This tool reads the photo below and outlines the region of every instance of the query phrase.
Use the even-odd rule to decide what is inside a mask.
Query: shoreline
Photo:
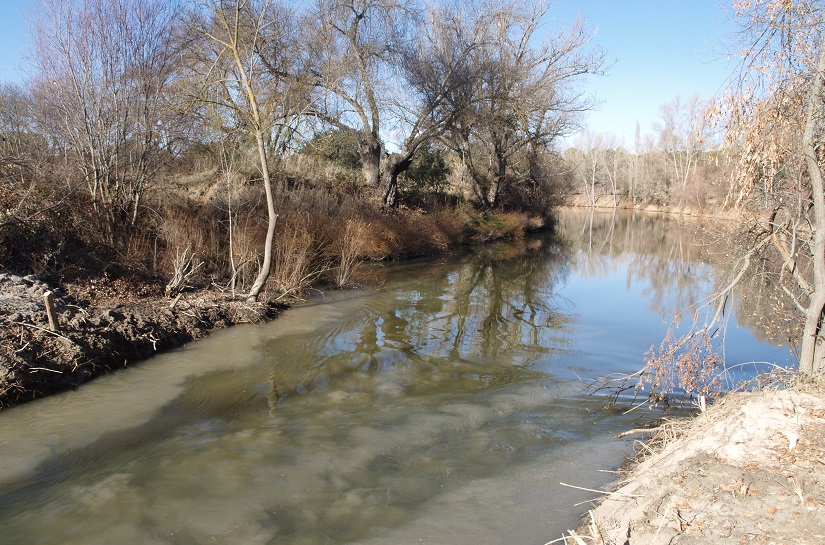
[[[722,544],[760,543],[813,545],[825,542],[825,378],[798,379],[797,383],[785,389],[729,393],[698,416],[664,422],[641,446],[642,459],[634,464],[615,489],[606,493],[595,508],[584,514],[581,528],[554,542],[611,545]]]
[[[74,388],[117,369],[126,367],[208,335],[214,331],[241,323],[259,323],[276,317],[288,306],[274,302],[247,304],[214,290],[205,289],[185,293],[174,300],[156,294],[135,292],[136,287],[104,278],[91,281],[88,285],[69,284],[58,289],[32,276],[21,276],[10,273],[0,273],[0,399],[0,410]],[[51,331],[43,297],[46,291],[53,291],[59,331]]]
[[[72,389],[111,371],[131,365],[165,351],[204,337],[213,331],[237,324],[262,322],[277,317],[288,305],[272,302],[250,304],[214,289],[203,288],[187,292],[174,301],[160,294],[160,287],[144,283],[135,285],[105,276],[58,286],[50,285],[33,276],[23,276],[8,272],[0,272],[0,405],[0,411],[8,407]],[[60,331],[51,332],[42,294],[53,291]],[[498,240],[494,237],[469,245],[474,246]],[[581,208],[569,203],[558,208]],[[645,211],[678,214],[671,210]]]

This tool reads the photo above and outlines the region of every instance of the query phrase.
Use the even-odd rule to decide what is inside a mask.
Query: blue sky
[[[20,69],[24,52],[29,48],[29,41],[26,14],[28,10],[29,0],[0,0],[0,81],[19,81],[21,77]]]
[[[614,63],[607,76],[590,78],[585,89],[602,101],[600,109],[588,114],[588,125],[593,132],[613,132],[631,148],[637,121],[643,134],[652,132],[652,124],[658,119],[659,105],[681,95],[684,99],[697,92],[702,98],[709,98],[722,89],[733,66],[724,56],[723,42],[731,32],[731,24],[725,24],[729,16],[723,7],[724,0],[555,0],[549,12],[554,19],[547,24],[548,30],[581,15],[595,34],[595,42],[606,50],[608,60]],[[0,0],[0,80],[20,81],[23,75],[23,54],[29,46],[26,14],[30,0]]]
[[[582,15],[595,34],[595,42],[606,50],[608,60],[614,63],[606,76],[591,79],[585,87],[603,102],[599,110],[589,114],[588,124],[594,132],[612,132],[624,140],[632,148],[636,122],[640,124],[642,134],[652,132],[651,124],[659,118],[659,106],[679,96],[686,98],[697,92],[705,100],[722,91],[735,64],[728,60],[724,46],[734,29],[726,6],[717,0],[556,0],[553,9],[559,13],[558,20],[569,20],[577,14]]]

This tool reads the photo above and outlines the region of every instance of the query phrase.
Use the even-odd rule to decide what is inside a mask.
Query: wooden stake
[[[49,327],[52,332],[59,332],[60,329],[54,304],[54,296],[52,291],[46,291],[43,295],[44,299],[49,322]]]

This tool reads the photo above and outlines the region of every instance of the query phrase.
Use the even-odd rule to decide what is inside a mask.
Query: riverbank
[[[721,204],[710,202],[703,208],[697,208],[693,206],[681,205],[668,205],[645,202],[630,203],[627,199],[621,199],[617,202],[609,194],[597,197],[595,203],[591,203],[588,197],[581,195],[573,195],[565,198],[563,206],[578,209],[613,210],[632,210],[655,214],[670,214],[683,217],[720,220],[732,220],[735,216],[734,212],[729,209],[723,208]]]
[[[566,538],[565,543],[594,543],[603,545],[732,544],[748,543],[813,545],[825,542],[825,378],[801,383],[784,390],[728,394],[705,412],[689,420],[668,421],[655,431],[651,439],[640,446],[640,462],[621,479],[620,486],[587,515],[581,528]]]
[[[288,306],[280,301],[300,293],[342,282],[329,277],[337,269],[329,264],[315,264],[319,271],[327,270],[327,276],[309,272],[313,252],[307,248],[294,249],[285,259],[287,269],[297,261],[302,262],[298,281],[284,281],[283,276],[288,273],[295,277],[294,272],[274,271],[270,278],[270,289],[264,292],[277,300],[248,304],[241,295],[219,290],[205,278],[200,278],[200,287],[187,290],[174,299],[165,296],[163,280],[147,278],[145,271],[133,271],[136,280],[88,272],[85,276],[58,283],[48,283],[33,275],[23,276],[8,271],[0,272],[0,409],[73,388],[111,371],[122,368],[207,335],[214,330],[241,323],[258,323],[275,317]],[[396,223],[360,232],[360,239],[349,242],[353,246],[346,262],[348,284],[357,283],[358,264],[368,260],[399,259],[455,253],[494,241],[523,239],[527,234],[550,228],[550,218],[528,213],[469,214],[443,211],[428,216],[422,213],[409,212],[397,217]],[[45,292],[52,292],[59,330],[52,332],[44,298]],[[344,259],[338,256],[339,268],[344,268]],[[417,226],[418,230],[413,237],[410,231]]]
[[[260,322],[276,316],[286,306],[274,303],[247,304],[215,290],[202,290],[186,293],[174,300],[153,292],[150,286],[141,287],[105,277],[82,283],[77,282],[58,287],[49,285],[35,277],[0,272],[0,408],[20,403],[76,387],[100,375],[205,336],[214,330],[235,324]],[[43,297],[46,291],[53,291],[59,331],[51,331]]]

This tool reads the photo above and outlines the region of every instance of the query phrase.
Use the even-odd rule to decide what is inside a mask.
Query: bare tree
[[[623,145],[619,141],[615,134],[611,133],[607,133],[604,137],[604,141],[605,167],[604,171],[611,188],[611,194],[614,208],[618,206],[620,202],[621,184],[625,177],[623,172],[626,168],[628,161],[628,155]]]
[[[673,171],[674,180],[679,186],[678,204],[684,204],[684,200],[687,193],[688,185],[695,174],[699,157],[704,147],[707,136],[707,126],[704,113],[705,107],[698,94],[694,94],[685,102],[678,96],[670,102],[665,103],[660,106],[660,112],[661,122],[654,124],[654,128],[658,134],[661,150],[669,157]]]
[[[390,79],[397,61],[397,52],[401,51],[410,34],[409,30],[416,20],[414,3],[407,0],[316,0],[303,26],[309,37],[304,48],[309,74],[316,89],[316,104],[312,113],[324,122],[337,128],[354,134],[358,140],[365,183],[370,187],[378,187],[380,180],[380,162],[382,150],[381,130],[391,84]]]
[[[595,205],[601,192],[604,181],[608,176],[608,148],[605,141],[608,137],[601,133],[595,133],[587,131],[577,139],[575,145],[566,151],[566,159],[575,173],[591,206]]]
[[[466,82],[453,96],[453,105],[458,111],[448,135],[448,143],[462,159],[470,175],[476,196],[485,208],[497,206],[500,191],[508,182],[519,183],[528,177],[529,167],[516,158],[530,157],[531,151],[548,147],[555,139],[577,127],[577,114],[593,105],[575,86],[583,76],[601,72],[604,66],[604,55],[600,49],[586,49],[591,39],[581,21],[576,21],[569,29],[548,33],[546,39],[540,42],[537,33],[548,11],[548,4],[519,2],[505,4],[484,0],[466,7],[472,19],[472,25],[480,29],[473,34],[484,38],[468,59]]]
[[[13,176],[26,167],[30,160],[34,147],[39,139],[35,129],[31,97],[22,87],[9,83],[0,83],[0,176],[4,177]]]
[[[191,12],[189,26],[193,38],[189,45],[190,65],[198,84],[198,93],[194,98],[201,103],[215,106],[225,115],[231,116],[237,125],[254,138],[258,159],[258,166],[265,191],[268,222],[260,270],[247,296],[249,302],[255,301],[266,283],[273,265],[272,250],[278,216],[275,209],[272,179],[269,161],[271,156],[279,157],[292,139],[296,123],[305,107],[288,53],[294,43],[294,18],[286,6],[270,0],[203,0],[201,8]]]
[[[42,0],[35,25],[35,46],[36,76],[34,86],[40,105],[39,110],[49,117],[42,126],[52,127],[59,143],[73,159],[88,190],[104,239],[111,244],[123,244],[137,221],[143,195],[168,153],[169,140],[162,141],[161,135],[169,113],[164,95],[174,75],[176,55],[169,39],[175,14],[174,5],[160,0],[80,0],[73,2]]]
[[[398,58],[400,73],[404,89],[388,108],[388,116],[393,122],[393,133],[401,135],[397,151],[388,153],[384,166],[381,187],[384,204],[392,206],[396,198],[398,176],[409,168],[417,151],[431,141],[444,135],[461,112],[455,106],[454,97],[465,90],[467,83],[467,65],[472,54],[483,42],[486,36],[480,35],[478,26],[468,25],[460,5],[448,4],[439,6],[430,6],[427,11],[427,24],[419,25],[417,36],[406,44]]]

